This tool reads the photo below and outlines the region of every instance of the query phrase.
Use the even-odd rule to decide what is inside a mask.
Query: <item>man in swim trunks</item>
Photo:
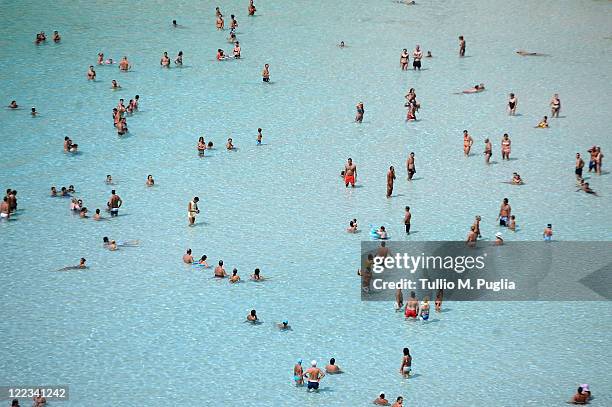
[[[469,135],[467,130],[463,130],[463,142],[464,154],[466,157],[469,156],[470,151],[473,144],[473,140],[471,136]]]
[[[409,300],[408,301],[405,308],[405,317],[408,318],[417,318],[419,307],[419,302],[414,291],[411,291]]]
[[[421,68],[421,61],[423,54],[421,50],[419,45],[415,45],[417,46],[413,52],[413,68],[414,70],[418,69],[420,72]]]
[[[355,187],[356,175],[356,166],[357,165],[353,164],[352,158],[348,158],[347,162],[345,165],[345,175],[344,173],[345,186],[348,187],[350,183],[353,188]]]
[[[122,200],[119,195],[116,194],[115,190],[111,190],[111,196],[108,202],[108,206],[110,209],[110,211],[111,217],[119,216],[118,215],[119,208],[122,206]]]
[[[404,222],[406,234],[410,234],[411,220],[411,216],[410,207],[406,205],[405,210]]]
[[[459,36],[459,56],[461,57],[465,56],[466,42],[463,36]]]
[[[576,177],[578,181],[582,179],[583,168],[585,164],[583,159],[581,157],[580,153],[576,153],[575,173]]]
[[[269,64],[265,64],[262,74],[263,82],[269,83],[270,81]]]
[[[500,226],[507,226],[507,223],[509,218],[511,214],[511,207],[509,204],[508,198],[504,198],[500,208],[499,215],[498,214],[499,222]]]
[[[10,209],[7,196],[3,197],[3,202],[0,203],[0,219],[6,219],[8,220],[10,216]]]
[[[394,168],[393,166],[390,166],[389,170],[387,174],[387,188],[386,197],[389,198],[391,197],[393,191],[393,187],[394,181],[396,178]]]
[[[490,159],[492,155],[492,144],[489,139],[490,138],[486,138],[485,141],[485,150],[484,152],[486,165],[490,163]]]
[[[316,366],[317,364],[316,360],[311,360],[311,367],[307,369],[305,373],[304,372],[304,377],[308,378],[307,387],[308,391],[314,391],[318,392],[320,380],[326,375]]]
[[[407,165],[408,181],[411,181],[413,177],[416,172],[415,165],[415,157],[414,152],[411,152],[407,160]]]
[[[198,207],[199,197],[194,197],[192,201],[189,202],[188,207],[188,221],[190,226],[194,225],[196,219],[196,215],[200,212]]]

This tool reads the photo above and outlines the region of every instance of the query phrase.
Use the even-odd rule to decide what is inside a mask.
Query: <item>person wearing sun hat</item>
[[[502,235],[501,232],[497,232],[495,235],[496,240],[495,241],[495,245],[499,246],[504,244],[504,240]]]
[[[318,392],[319,388],[320,381],[325,375],[322,370],[317,367],[317,361],[312,359],[311,363],[311,367],[307,369],[305,373],[304,372],[304,377],[307,377],[308,381],[307,385],[308,391],[313,391]]]

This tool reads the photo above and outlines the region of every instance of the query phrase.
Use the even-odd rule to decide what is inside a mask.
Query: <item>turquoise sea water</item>
[[[608,173],[588,179],[601,198],[575,192],[574,155],[598,144],[606,155],[611,150],[609,96],[612,80],[612,3],[605,1],[546,1],[515,4],[499,1],[424,1],[410,7],[393,1],[256,2],[258,16],[247,18],[247,1],[207,2],[0,2],[5,23],[0,28],[0,104],[16,99],[22,110],[1,109],[0,187],[17,189],[20,208],[13,221],[0,223],[3,265],[0,275],[0,385],[70,384],[70,406],[157,405],[287,405],[332,406],[367,405],[382,389],[390,399],[402,394],[410,406],[562,405],[581,382],[591,383],[595,405],[611,405],[610,344],[612,308],[608,302],[566,303],[449,303],[433,324],[407,323],[388,304],[359,301],[359,240],[367,238],[367,226],[384,224],[398,240],[462,240],[476,214],[483,216],[482,234],[490,240],[498,230],[495,221],[501,200],[508,196],[521,229],[516,235],[503,231],[507,240],[539,240],[545,224],[552,223],[558,240],[611,240],[610,202],[612,178]],[[101,222],[80,219],[69,212],[69,200],[48,197],[49,187],[74,184],[88,209],[103,208],[112,189],[103,180],[111,173],[124,203],[119,218]],[[324,379],[319,395],[293,387],[291,369],[297,358],[325,363],[332,356],[348,373]],[[180,262],[186,248],[247,276],[258,266],[270,281],[231,286]],[[216,49],[232,50],[225,33],[214,30],[214,6],[218,5],[226,17],[236,13],[243,60],[215,62]],[[140,94],[140,111],[127,119],[131,134],[118,139],[110,114],[120,98],[129,99]],[[126,54],[135,68],[126,74],[111,66],[96,67],[98,81],[88,83],[85,73],[100,51],[116,60]],[[424,60],[422,72],[400,72],[399,53],[418,44],[435,56]],[[532,128],[547,113],[551,94],[559,92],[564,108],[548,130]],[[350,155],[358,165],[358,188],[347,191],[337,175]],[[413,86],[422,105],[417,122],[405,124],[404,93]],[[101,247],[102,237],[142,240],[141,247],[108,252]],[[397,373],[405,345],[411,348],[415,377],[406,381]],[[201,200],[197,227],[186,227],[186,203],[197,194]],[[185,67],[161,70],[158,59],[165,50],[173,58],[182,49]],[[505,131],[513,138],[512,162],[500,162],[500,138]],[[410,150],[416,152],[417,181],[405,183],[405,159]],[[35,32],[61,32],[62,43],[34,46]],[[385,175],[390,164],[398,173],[393,199],[385,199]],[[407,239],[402,233],[403,206],[412,207],[414,233]],[[472,157],[463,158],[461,130],[469,129],[475,141]],[[203,135],[218,147],[201,159],[196,153],[197,137]],[[493,139],[495,165],[483,165],[484,137]],[[504,110],[510,91],[519,97],[518,117],[508,117]],[[88,271],[54,273],[84,256],[88,261]],[[61,144],[66,134],[79,144],[79,155],[64,155]],[[453,95],[482,81],[488,90],[476,95]],[[365,118],[361,126],[353,123],[356,102],[365,102]],[[255,327],[242,322],[251,307],[265,323]],[[517,170],[528,184],[517,188],[503,183]],[[522,58],[513,52],[519,48],[546,53],[550,57]],[[295,330],[281,334],[271,326],[287,317]],[[343,229],[356,217],[364,233],[349,236]],[[457,35],[467,39],[467,59],[457,57]],[[273,84],[262,85],[260,72],[268,62]],[[239,150],[229,153],[221,147],[230,135]],[[263,128],[265,146],[255,146],[256,128]],[[143,186],[149,173],[157,180],[154,189]],[[41,113],[36,119],[27,114],[31,105]],[[109,88],[113,78],[123,87],[117,92]],[[171,29],[172,18],[185,27]],[[344,39],[347,49],[335,46]]]

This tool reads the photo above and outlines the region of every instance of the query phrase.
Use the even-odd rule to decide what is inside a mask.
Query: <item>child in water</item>
[[[429,302],[429,297],[425,296],[421,305],[420,310],[420,316],[423,321],[427,321],[429,318],[429,311],[430,307]]]
[[[536,127],[537,128],[548,128],[547,116],[544,116],[542,120],[540,121]]]

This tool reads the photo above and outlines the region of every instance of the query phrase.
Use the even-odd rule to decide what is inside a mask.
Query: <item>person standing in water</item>
[[[403,50],[400,56],[400,66],[401,70],[408,70],[409,53],[408,53],[407,49],[403,49]]]
[[[553,233],[552,228],[552,224],[548,224],[546,228],[544,229],[543,233],[543,237],[544,241],[551,241],[552,239]]]
[[[307,387],[308,391],[314,391],[318,392],[319,388],[320,381],[325,375],[319,367],[318,369],[316,360],[311,360],[311,367],[307,369],[305,373],[304,372],[304,377],[308,378]]]
[[[471,136],[469,135],[467,130],[463,130],[463,142],[464,154],[467,158],[468,157],[470,153],[471,147],[473,144],[473,140]]]
[[[507,133],[506,132],[503,136],[501,144],[501,150],[502,160],[509,160],[509,156],[511,152],[511,141]]]
[[[443,300],[443,290],[441,289],[439,289],[436,294],[435,305],[435,311],[438,313],[440,313]]]
[[[411,221],[411,217],[412,215],[410,211],[410,207],[406,205],[405,210],[404,222],[406,234],[410,234]]]
[[[490,159],[492,155],[492,144],[489,139],[490,138],[486,138],[485,141],[485,152],[484,150],[485,160],[486,164],[490,164]]]
[[[415,156],[414,152],[411,152],[407,160],[407,168],[408,178],[407,176],[408,182],[412,180],[415,173],[416,173],[415,164]]]
[[[355,119],[355,122],[360,123],[362,123],[365,111],[363,102],[359,102],[356,106],[356,111],[357,111]]]
[[[559,118],[559,115],[561,107],[561,102],[558,94],[554,94],[552,98],[550,103],[551,109],[551,118]]]
[[[191,249],[187,249],[186,253],[183,255],[182,259],[184,263],[188,264],[192,264],[194,260]]]
[[[347,162],[345,165],[344,177],[345,185],[348,189],[349,183],[350,183],[353,188],[355,187],[356,177],[356,165],[353,163],[352,158],[349,157]]]
[[[581,157],[580,153],[576,153],[576,157],[575,170],[576,180],[578,181],[582,180],[583,169],[585,164],[584,160]]]
[[[414,291],[410,291],[410,297],[406,305],[405,310],[405,318],[417,318],[418,314],[419,304],[419,302]]]
[[[417,46],[413,52],[413,70],[421,70],[421,61],[423,54],[421,50],[419,45],[415,45]]]
[[[474,228],[474,232],[476,233],[476,237],[478,238],[482,237],[481,234],[480,228],[481,216],[477,215],[476,214],[475,219],[473,224]]]
[[[510,207],[508,198],[504,198],[502,203],[500,209],[498,217],[500,226],[507,226],[507,224],[511,215],[511,205]]]
[[[404,378],[410,377],[411,369],[412,358],[410,354],[409,347],[408,349],[407,347],[403,349],[403,355],[401,364],[400,368],[400,372]]]
[[[262,73],[263,82],[267,83],[271,82],[270,81],[269,64],[265,64]]]
[[[423,321],[427,321],[429,318],[429,312],[430,308],[429,301],[429,297],[425,296],[421,305],[420,310],[420,316]]]
[[[256,6],[255,8],[253,0],[250,0],[249,2],[248,11],[248,15],[250,16],[254,16],[256,11]]]
[[[518,101],[514,94],[515,93],[510,93],[508,103],[508,114],[512,116],[514,116],[516,114],[516,110]]]
[[[387,188],[386,197],[389,198],[391,197],[393,191],[393,187],[394,181],[396,178],[394,168],[393,166],[390,166],[387,175]]]
[[[189,226],[190,226],[194,225],[196,218],[196,214],[199,214],[200,212],[198,207],[199,197],[195,197],[189,202],[188,207],[188,218]]]
[[[459,36],[459,55],[460,57],[464,57],[465,56],[466,42],[463,36]]]
[[[111,196],[108,202],[108,206],[110,210],[111,217],[115,217],[119,215],[118,214],[119,209],[122,205],[122,200],[119,195],[116,194],[115,190],[111,190]]]
[[[300,387],[303,386],[304,382],[303,378],[304,376],[302,365],[302,359],[298,359],[296,364],[294,365],[293,372],[294,379],[296,387]]]
[[[119,63],[119,65],[118,66],[121,71],[128,71],[131,67],[127,58],[127,56],[124,56]]]
[[[95,81],[96,75],[96,73],[93,66],[89,66],[89,68],[87,74],[87,79]]]

